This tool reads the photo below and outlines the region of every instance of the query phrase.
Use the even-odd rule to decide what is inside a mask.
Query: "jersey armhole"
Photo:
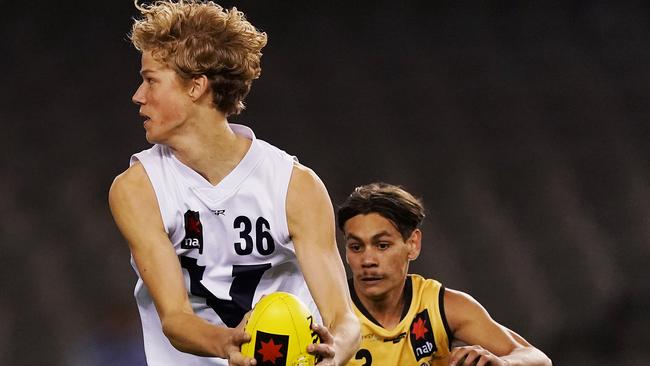
[[[170,235],[170,228],[169,221],[167,217],[167,207],[163,205],[166,201],[161,199],[166,194],[160,190],[163,188],[158,187],[154,182],[154,177],[152,177],[152,174],[156,174],[148,168],[148,164],[145,163],[142,158],[134,154],[131,158],[130,163],[130,167],[138,161],[142,166],[154,192],[155,197],[157,202],[158,209],[162,219],[164,229],[166,234]]]
[[[281,220],[280,224],[282,228],[283,232],[282,237],[286,239],[286,243],[291,243],[293,246],[293,242],[288,222],[288,217],[287,200],[292,179],[294,170],[294,165],[297,160],[295,157],[287,155],[291,160],[290,161],[288,172],[285,171],[283,177],[282,181],[287,183],[285,184],[279,184],[278,187],[280,189],[277,193],[278,201],[278,207],[283,207],[282,213],[278,215],[278,219]]]
[[[447,336],[449,349],[451,352],[451,348],[453,337],[453,335],[450,328],[446,317],[444,305],[444,301],[445,287],[441,285],[439,292],[438,297],[439,310],[441,318]]]

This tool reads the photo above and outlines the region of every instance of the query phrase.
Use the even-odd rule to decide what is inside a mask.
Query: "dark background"
[[[258,136],[293,154],[318,173],[327,186],[334,203],[340,203],[355,186],[378,180],[403,185],[424,200],[428,213],[424,227],[424,252],[410,270],[441,280],[446,286],[468,292],[484,305],[496,320],[515,330],[547,353],[557,365],[646,365],[650,360],[650,275],[650,171],[649,166],[650,6],[644,1],[553,1],[526,5],[513,1],[306,2],[293,1],[228,1],[247,13],[250,21],[270,35],[264,53],[262,78],[255,82],[244,113],[230,121],[250,125]],[[132,292],[135,281],[126,245],[115,228],[107,207],[107,192],[113,177],[126,168],[131,154],[147,147],[141,121],[130,99],[139,82],[139,55],[125,38],[136,12],[130,1],[0,2],[1,63],[0,133],[0,365],[142,365],[140,327]]]

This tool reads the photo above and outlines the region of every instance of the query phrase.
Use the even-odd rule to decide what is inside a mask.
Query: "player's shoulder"
[[[295,192],[299,196],[305,194],[309,194],[316,191],[325,192],[325,187],[323,182],[314,170],[294,160],[291,176],[289,187],[289,193]]]
[[[322,220],[333,220],[333,210],[331,201],[325,185],[313,170],[295,161],[289,184],[286,201],[287,217],[289,221],[290,228],[298,222],[313,224],[314,221],[323,222]]]
[[[109,191],[109,199],[111,202],[128,198],[133,199],[140,196],[138,195],[151,190],[151,185],[147,174],[142,163],[136,161],[128,168],[114,178]]]
[[[136,161],[131,165],[124,171],[116,176],[113,181],[111,187],[121,189],[127,188],[131,186],[137,185],[143,181],[143,180],[148,179],[147,174],[141,162]]]
[[[315,180],[320,180],[318,176],[315,172],[314,170],[303,164],[295,160],[294,159],[292,171],[292,175],[293,175],[300,179]]]
[[[445,302],[446,306],[457,307],[465,307],[473,305],[479,304],[477,300],[473,298],[470,294],[456,289],[446,288],[445,291]]]
[[[474,319],[478,317],[483,317],[488,316],[487,312],[483,306],[473,297],[468,293],[454,289],[446,288],[444,295],[444,306],[446,315],[449,322],[452,327],[453,328],[469,319]]]

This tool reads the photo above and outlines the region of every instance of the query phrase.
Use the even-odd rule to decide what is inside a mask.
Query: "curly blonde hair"
[[[244,108],[243,101],[249,92],[253,81],[261,75],[261,50],[267,43],[267,34],[259,31],[246,19],[245,15],[234,7],[228,10],[211,1],[190,0],[186,1],[161,0],[148,5],[133,1],[143,17],[135,20],[129,37],[136,49],[142,52],[151,51],[154,58],[175,70],[182,79],[188,80],[196,76],[205,75],[210,82],[215,106],[226,115],[239,114]]]

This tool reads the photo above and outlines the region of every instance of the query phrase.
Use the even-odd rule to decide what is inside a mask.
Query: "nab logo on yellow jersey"
[[[427,311],[425,310],[417,314],[411,324],[409,335],[411,345],[415,356],[418,361],[423,358],[430,356],[437,351],[437,350],[429,316]]]

